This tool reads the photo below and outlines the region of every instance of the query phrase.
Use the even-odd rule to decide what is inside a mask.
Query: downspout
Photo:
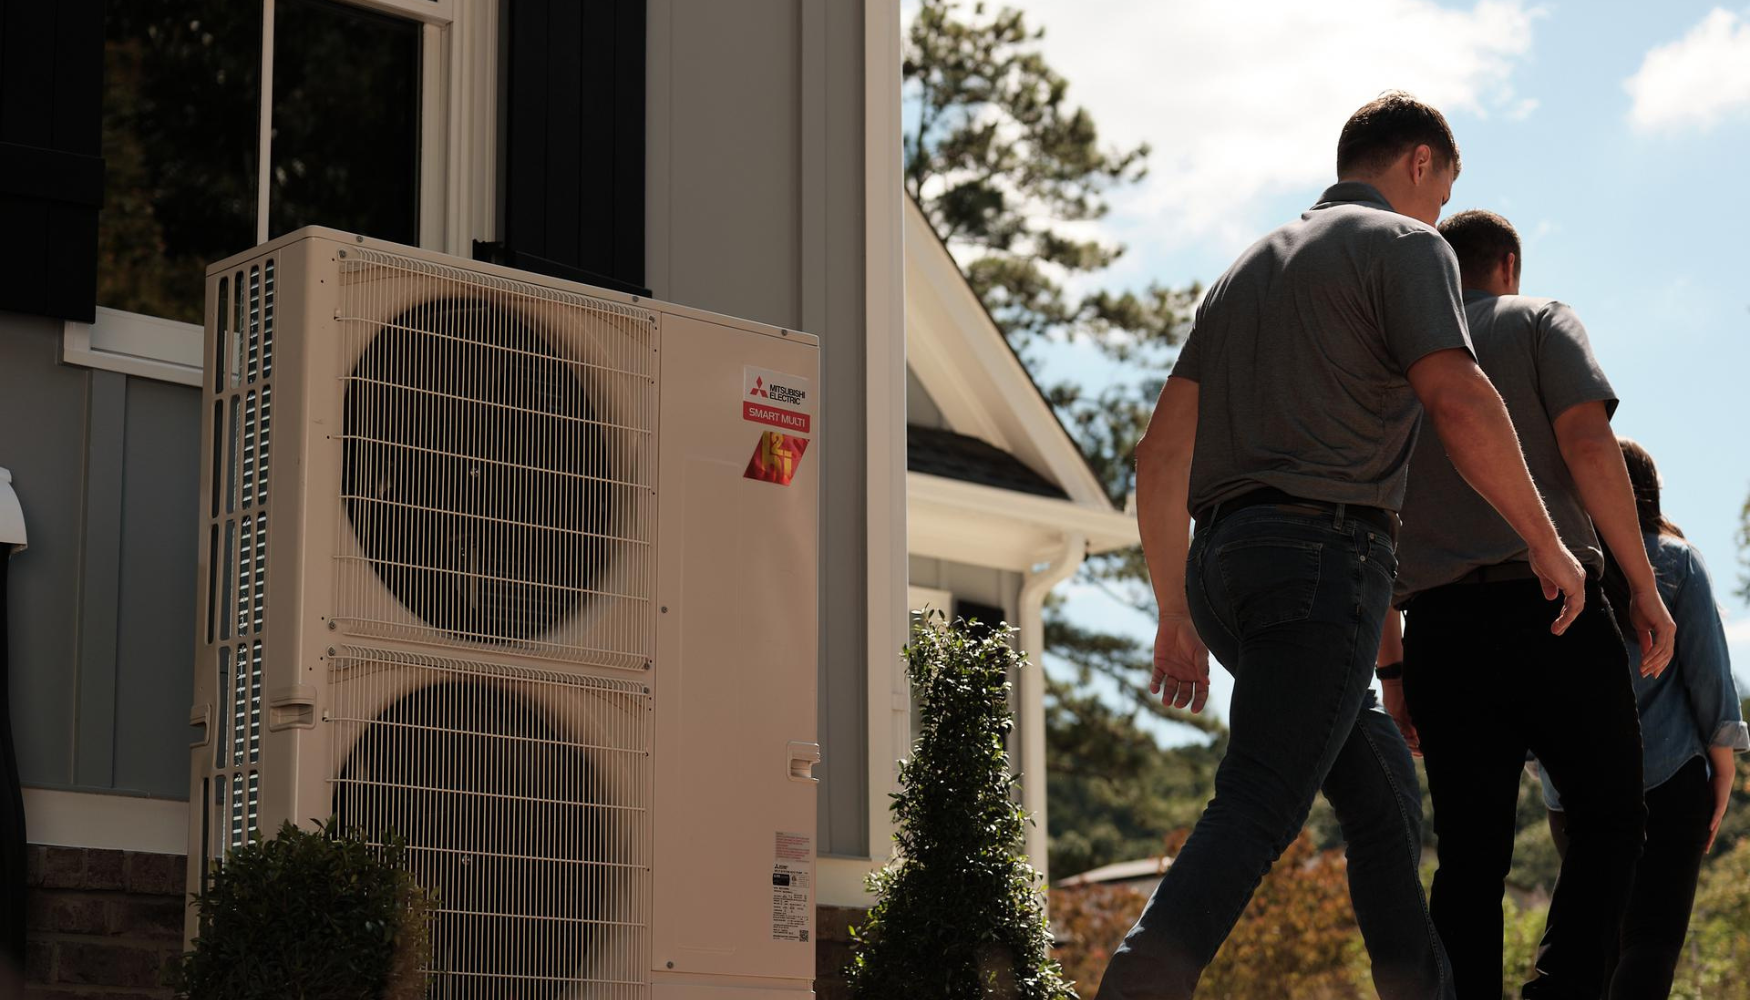
[[[1048,593],[1058,584],[1073,576],[1086,558],[1087,540],[1083,533],[1065,533],[1062,546],[1047,565],[1026,573],[1019,598],[1020,640],[1030,662],[1020,673],[1020,741],[1021,745],[1022,805],[1033,821],[1026,834],[1026,849],[1036,869],[1048,880],[1047,850],[1046,747],[1044,700],[1044,643],[1043,604]]]

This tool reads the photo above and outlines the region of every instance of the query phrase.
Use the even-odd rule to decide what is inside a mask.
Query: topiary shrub
[[[1015,800],[1016,778],[1009,773],[1005,744],[1014,721],[1008,705],[1008,672],[1023,663],[1010,644],[1013,628],[988,629],[957,620],[952,627],[929,622],[917,626],[905,654],[910,680],[919,701],[922,733],[899,772],[901,790],[892,797],[897,859],[869,878],[868,889],[879,897],[863,925],[852,930],[854,956],[847,973],[851,995],[859,1000],[968,1000],[991,997],[1025,1000],[1073,1000],[1075,994],[1052,959],[1039,876],[1026,857],[1024,839],[1027,818]]]
[[[257,836],[213,867],[208,887],[195,899],[200,929],[193,948],[171,969],[170,984],[186,1000],[412,1000],[426,994],[423,970],[429,956],[428,899],[404,867],[405,843],[395,836],[381,849],[341,831],[331,819],[318,831],[303,830],[288,821],[271,841]]]

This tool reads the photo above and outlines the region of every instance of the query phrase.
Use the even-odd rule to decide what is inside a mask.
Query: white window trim
[[[498,0],[342,0],[355,5],[422,22],[420,194],[420,247],[463,257],[471,256],[473,239],[493,240],[496,226]],[[65,322],[61,357],[64,363],[198,387],[202,382],[204,332],[202,326],[99,306],[95,323]],[[263,55],[262,118],[266,120],[271,103],[274,0],[263,0]],[[257,241],[266,242],[269,153],[269,137],[263,130],[258,182]]]

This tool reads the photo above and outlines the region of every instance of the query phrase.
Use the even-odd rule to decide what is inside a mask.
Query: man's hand
[[[1532,548],[1530,552],[1530,566],[1541,583],[1545,599],[1554,601],[1558,596],[1564,598],[1560,614],[1551,627],[1552,634],[1562,635],[1584,609],[1586,573],[1580,563],[1560,541],[1556,539],[1551,545]]]
[[[1189,708],[1192,713],[1201,712],[1207,700],[1209,679],[1208,652],[1188,615],[1162,613],[1160,618],[1154,652],[1154,664],[1150,686],[1150,694],[1159,694],[1163,704],[1178,708]]]
[[[1413,723],[1403,694],[1401,678],[1380,679],[1384,706],[1399,728],[1413,756],[1421,757],[1419,734]]]
[[[1709,757],[1712,768],[1711,782],[1714,799],[1714,807],[1709,827],[1709,838],[1703,853],[1710,853],[1718,830],[1727,811],[1736,775],[1736,764],[1733,758],[1733,751],[1726,748],[1709,748]]]
[[[1656,588],[1637,592],[1631,596],[1630,617],[1642,655],[1640,672],[1643,677],[1657,677],[1667,668],[1673,657],[1676,626]]]

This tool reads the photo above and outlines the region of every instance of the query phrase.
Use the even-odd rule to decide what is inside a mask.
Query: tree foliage
[[[1038,44],[1044,32],[1028,25],[1021,11],[1005,7],[990,14],[983,3],[925,0],[910,28],[903,75],[916,120],[904,138],[905,185],[943,240],[958,251],[968,278],[998,324],[1018,347],[1031,337],[1048,334],[1088,335],[1117,352],[1128,352],[1135,342],[1171,339],[1181,320],[1184,301],[1180,292],[1153,284],[1142,291],[1068,293],[1064,279],[1105,269],[1123,253],[1123,246],[1089,235],[1086,225],[1108,214],[1107,191],[1139,180],[1145,173],[1148,147],[1104,148],[1090,113],[1067,102],[1068,82],[1045,61]]]
[[[920,1000],[968,1000],[990,996],[1031,1000],[1074,1000],[1051,950],[1038,874],[1026,858],[1026,817],[1016,800],[1017,780],[1008,767],[1006,742],[1014,721],[1008,704],[1010,671],[1028,668],[1012,645],[1013,628],[968,628],[963,620],[951,626],[924,621],[917,626],[905,653],[910,682],[919,707],[921,734],[899,772],[900,791],[892,797],[897,859],[869,877],[869,889],[879,897],[864,923],[854,930],[854,957],[846,976],[853,997],[870,1000],[904,997]]]

